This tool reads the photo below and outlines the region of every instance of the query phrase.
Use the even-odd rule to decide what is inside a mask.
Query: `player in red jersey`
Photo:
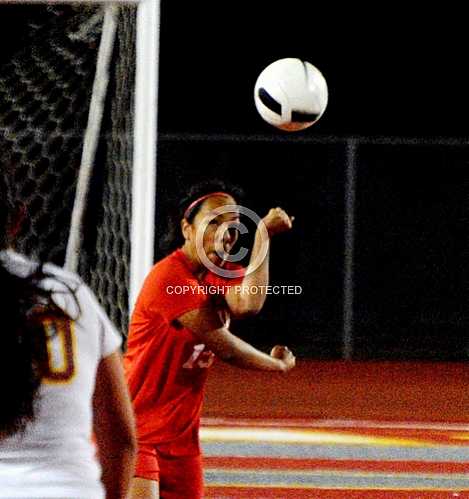
[[[253,293],[247,292],[254,286],[261,290],[268,284],[268,253],[253,272],[241,271],[240,267],[226,260],[237,238],[236,226],[239,222],[239,213],[234,198],[229,191],[209,184],[192,190],[186,203],[181,222],[183,245],[154,266],[145,281],[132,315],[125,362],[127,378],[136,415],[139,450],[135,477],[133,481],[132,498],[158,498],[160,493],[163,499],[199,499],[203,493],[201,457],[198,433],[204,386],[208,370],[215,356],[231,364],[244,368],[286,372],[294,366],[295,358],[287,347],[275,346],[270,355],[263,353],[231,333],[229,329],[230,314],[241,316],[259,311],[265,301],[265,293]],[[257,228],[250,260],[251,264],[264,246],[268,247],[270,235],[291,229],[291,220],[283,210],[277,208],[270,211],[263,221],[267,230],[262,238],[262,230]],[[219,269],[233,271],[235,278],[223,276]]]

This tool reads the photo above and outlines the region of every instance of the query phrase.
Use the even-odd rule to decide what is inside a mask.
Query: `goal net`
[[[116,29],[109,67],[109,82],[103,97],[103,112],[96,117],[89,116],[103,31],[105,7],[97,5],[0,5],[2,27],[9,32],[11,48],[0,56],[0,113],[1,147],[12,171],[11,189],[14,197],[24,208],[25,215],[16,243],[16,250],[41,260],[64,265],[73,207],[87,129],[92,125],[97,129],[97,138],[83,220],[77,270],[94,291],[117,327],[125,334],[127,329],[130,249],[131,179],[133,151],[133,124],[135,65],[136,6],[128,5],[115,6]]]

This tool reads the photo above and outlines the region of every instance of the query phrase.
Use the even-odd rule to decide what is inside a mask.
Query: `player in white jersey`
[[[2,361],[0,365],[0,379],[2,396],[0,400],[0,498],[125,499],[132,474],[135,456],[135,439],[133,415],[122,370],[120,351],[121,339],[89,289],[74,275],[49,264],[38,265],[10,251],[0,251],[0,288],[4,297],[0,304],[2,347]],[[7,246],[8,205],[0,181],[0,250]],[[92,441],[93,429],[97,447]]]

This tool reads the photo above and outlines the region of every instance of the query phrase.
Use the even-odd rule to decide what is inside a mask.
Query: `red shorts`
[[[179,456],[169,455],[165,453],[157,446],[140,444],[138,450],[135,476],[145,479],[159,481],[160,498],[165,499],[201,499],[203,496],[203,476],[201,455],[189,456]]]

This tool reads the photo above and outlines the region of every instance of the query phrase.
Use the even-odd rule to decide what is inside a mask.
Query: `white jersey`
[[[75,320],[46,322],[45,327],[53,334],[48,343],[50,373],[40,386],[36,419],[27,425],[25,432],[16,434],[0,441],[0,498],[34,498],[99,499],[104,498],[104,490],[100,478],[101,472],[92,440],[92,397],[94,390],[97,367],[101,359],[119,350],[121,338],[89,289],[74,275],[47,263],[43,270],[54,277],[43,279],[42,288],[53,290],[53,300]],[[13,252],[2,252],[0,256],[9,270],[18,275],[28,275],[34,264]],[[74,290],[75,298],[70,292],[67,286]]]

